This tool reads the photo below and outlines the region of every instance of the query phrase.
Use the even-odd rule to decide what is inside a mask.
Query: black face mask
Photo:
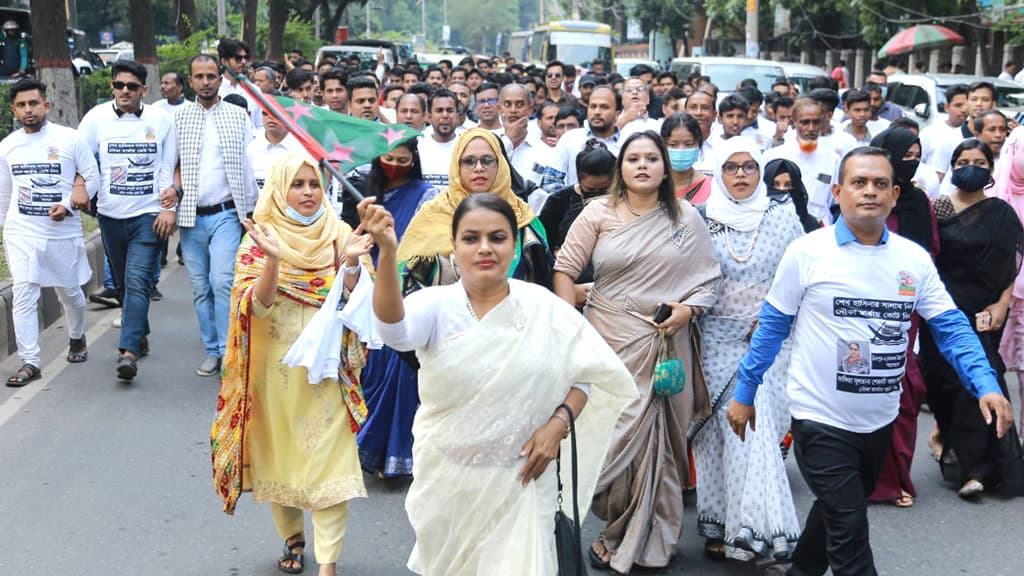
[[[920,162],[919,160],[902,160],[896,163],[895,172],[895,180],[898,182],[911,182],[919,166]]]

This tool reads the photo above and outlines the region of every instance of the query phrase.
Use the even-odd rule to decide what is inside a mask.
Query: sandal
[[[893,505],[899,508],[911,508],[914,504],[914,497],[905,490],[901,490],[901,496],[898,498],[892,501]]]
[[[611,570],[610,562],[603,560],[597,553],[592,545],[588,550],[589,554],[588,554],[591,565],[598,570],[607,571]],[[600,543],[607,553],[608,549],[604,544],[603,539],[600,539],[594,543]]]
[[[725,544],[723,540],[719,539],[706,539],[704,547],[704,556],[708,559],[717,562],[722,562],[726,560]]]
[[[38,378],[41,376],[41,372],[39,368],[31,364],[25,363],[18,369],[17,373],[11,376],[7,379],[6,386],[11,387],[21,387]]]
[[[278,569],[283,572],[291,574],[300,574],[304,569],[304,556],[302,550],[304,549],[305,543],[302,539],[289,544],[286,540],[282,555],[278,560]],[[292,562],[298,564],[297,568],[286,566],[285,562]],[[298,553],[292,551],[296,549],[300,549]]]
[[[80,339],[69,339],[69,351],[67,355],[67,361],[70,363],[79,363],[87,361],[88,355],[85,335],[83,335]]]

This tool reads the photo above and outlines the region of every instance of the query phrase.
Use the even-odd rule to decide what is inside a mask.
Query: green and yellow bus
[[[577,20],[559,20],[536,26],[533,30],[516,32],[511,35],[509,50],[512,56],[525,62],[531,62],[541,65],[553,60],[588,68],[596,61],[604,62],[606,70],[611,70],[612,58],[612,29],[609,25],[597,22]]]

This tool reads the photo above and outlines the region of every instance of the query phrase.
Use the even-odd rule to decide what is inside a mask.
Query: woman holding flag
[[[369,253],[372,243],[369,237],[354,235],[348,226],[334,217],[321,185],[321,174],[315,164],[303,155],[290,155],[275,165],[261,193],[252,219],[244,222],[248,234],[237,252],[225,367],[211,436],[215,485],[230,515],[242,491],[252,490],[255,500],[270,502],[274,522],[286,546],[277,567],[288,574],[303,571],[304,510],[311,510],[319,575],[333,576],[347,526],[347,500],[366,496],[356,446],[356,433],[367,418],[357,373],[365,362],[365,352],[355,335],[345,329],[341,337],[340,369],[320,381],[307,369],[282,364],[287,352],[329,297],[335,282],[344,282],[341,298],[345,301],[363,273],[359,258]],[[340,350],[326,350],[320,354],[338,356]]]

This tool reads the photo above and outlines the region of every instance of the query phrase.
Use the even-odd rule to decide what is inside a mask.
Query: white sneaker
[[[122,320],[121,316],[117,316],[112,322],[112,326],[115,328],[121,328],[122,326]]]

